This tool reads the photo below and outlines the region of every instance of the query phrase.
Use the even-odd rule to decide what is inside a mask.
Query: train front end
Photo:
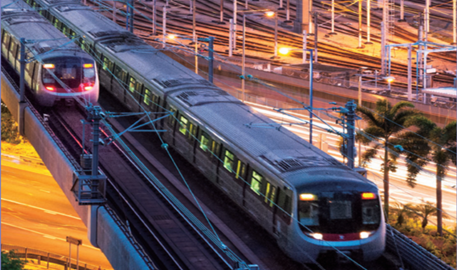
[[[44,106],[53,106],[55,102],[64,99],[72,99],[76,97],[90,103],[94,104],[98,101],[99,93],[99,80],[96,67],[95,60],[85,57],[70,56],[66,57],[48,57],[39,63],[40,84],[36,90],[39,103]]]
[[[296,205],[296,218],[293,223],[293,231],[297,240],[296,245],[297,251],[293,253],[298,261],[313,263],[319,258],[332,257],[352,258],[358,261],[369,261],[377,259],[383,252],[385,247],[385,222],[377,187],[369,181],[365,182],[355,179],[335,179],[331,180],[319,180],[310,185],[303,185],[297,188]]]

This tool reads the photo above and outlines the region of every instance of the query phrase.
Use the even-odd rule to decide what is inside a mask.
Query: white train
[[[174,117],[160,121],[161,128],[165,128],[169,131],[163,135],[164,139],[214,184],[226,194],[277,240],[278,244],[288,256],[299,262],[312,263],[321,255],[338,251],[365,260],[374,260],[383,253],[385,246],[385,221],[382,212],[378,189],[374,184],[286,129],[260,129],[249,127],[249,123],[274,123],[270,119],[254,110],[173,60],[100,14],[76,1],[54,0],[28,0],[30,5],[44,9],[43,13],[57,28],[75,33],[83,38],[80,43],[82,47],[100,61],[100,78],[102,85],[131,111],[140,111],[140,106],[156,112],[169,111],[174,112]]]
[[[2,35],[2,47],[1,52],[4,59],[8,61],[19,75],[20,69],[20,38],[26,38],[26,58],[31,59],[25,66],[25,83],[33,93],[40,105],[45,106],[53,106],[57,100],[79,96],[94,104],[98,99],[99,93],[99,83],[96,65],[92,57],[83,51],[69,39],[41,16],[22,1],[2,0],[1,4],[2,8],[1,23]]]

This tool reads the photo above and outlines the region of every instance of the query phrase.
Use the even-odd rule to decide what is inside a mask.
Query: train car
[[[10,63],[17,73],[20,73],[20,38],[26,38],[26,58],[31,60],[25,65],[25,83],[32,92],[40,105],[47,107],[53,106],[55,102],[64,99],[72,99],[77,96],[93,103],[97,102],[99,94],[99,83],[96,65],[92,57],[83,51],[69,39],[46,20],[22,1],[1,0],[2,9],[1,13],[2,47],[1,52],[4,59]]]
[[[132,111],[140,111],[142,107],[155,112],[172,112],[174,116],[159,122],[161,127],[168,130],[163,136],[164,140],[208,178],[214,186],[223,191],[237,204],[277,240],[278,244],[288,256],[299,262],[314,263],[319,256],[339,252],[365,260],[374,260],[381,255],[385,247],[385,221],[381,209],[381,202],[376,185],[286,129],[282,128],[260,129],[253,127],[249,123],[275,124],[271,120],[173,60],[100,14],[74,1],[62,0],[28,0],[31,5],[47,10],[46,17],[61,29],[69,29],[85,39],[79,43],[100,61],[101,84]]]

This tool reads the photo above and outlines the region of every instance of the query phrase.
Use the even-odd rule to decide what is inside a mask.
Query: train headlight
[[[323,235],[320,233],[310,233],[309,235],[314,238],[318,240],[322,240],[323,239]]]
[[[363,231],[361,232],[360,233],[360,239],[365,239],[369,237],[374,233],[372,232]]]

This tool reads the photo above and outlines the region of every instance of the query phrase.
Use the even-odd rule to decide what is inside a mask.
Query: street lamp
[[[208,55],[209,59],[208,72],[208,79],[212,84],[213,82],[213,74],[214,58],[213,54],[214,50],[214,37],[202,38],[197,37],[195,41],[199,41],[208,42]],[[193,36],[192,38],[191,38],[184,36],[172,34],[170,34],[166,37],[172,40],[180,39],[187,40],[194,40]],[[198,52],[196,49],[195,53],[196,61],[196,72],[198,75]],[[198,42],[195,42],[195,48],[198,48]]]
[[[310,130],[310,134],[309,141],[311,145],[312,143],[312,133],[313,115],[313,111],[312,113],[313,107],[313,54],[314,50],[312,49],[302,49],[303,53],[306,54],[306,51],[310,52],[309,74],[309,114]],[[282,54],[286,54],[291,51],[296,50],[301,50],[299,49],[280,48],[280,53]]]
[[[383,79],[387,81],[388,83],[388,90],[391,91],[391,81],[392,83],[395,79],[396,78],[390,75],[383,78]]]
[[[358,92],[358,105],[360,109],[362,106],[362,84],[363,70],[365,70],[368,68],[366,67],[361,67],[360,66],[359,71]],[[363,167],[361,165],[361,155],[362,157],[361,148],[361,143],[359,139],[358,146],[358,163],[359,167]],[[358,125],[359,131],[361,128],[361,123],[362,122],[358,121]]]
[[[279,58],[277,54],[278,50],[278,11],[274,12],[275,11],[269,11],[265,12],[265,14],[267,17],[274,17],[275,22],[274,31],[274,56],[270,58],[272,59],[276,59]]]
[[[245,81],[246,77],[245,70],[245,43],[246,43],[245,39],[246,33],[245,35],[246,29],[246,14],[261,13],[265,13],[265,14],[269,13],[271,15],[270,10],[241,10],[243,11],[238,12],[243,14],[243,22],[242,33],[243,31],[242,38],[242,77],[241,75],[242,82],[241,80],[242,88],[242,99],[243,103],[246,99],[245,92]],[[234,14],[236,14],[235,11]]]

